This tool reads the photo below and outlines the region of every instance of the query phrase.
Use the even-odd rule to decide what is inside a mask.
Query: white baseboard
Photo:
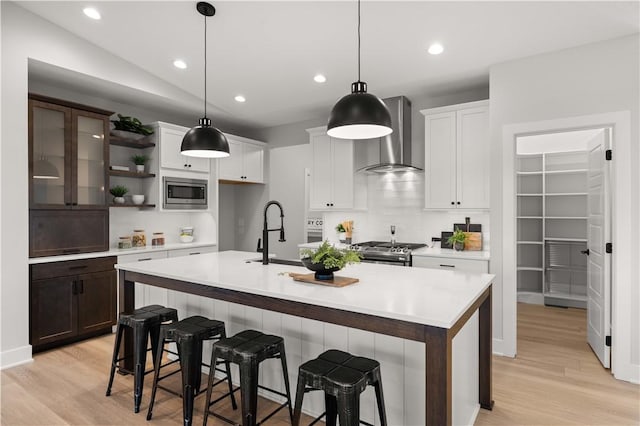
[[[0,352],[0,370],[14,367],[20,365],[28,363],[33,361],[32,354],[32,346],[30,345],[20,347],[2,352]]]
[[[517,301],[523,303],[540,305],[544,305],[544,296],[542,293],[526,292],[517,292]]]
[[[617,368],[614,377],[619,380],[630,382],[636,384],[640,384],[640,364],[628,364],[622,368]]]
[[[471,415],[467,421],[467,422],[461,424],[473,426],[474,425],[476,420],[479,413],[480,408],[480,404],[476,404],[475,408],[471,414]]]

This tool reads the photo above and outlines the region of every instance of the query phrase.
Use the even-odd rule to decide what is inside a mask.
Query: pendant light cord
[[[207,118],[207,35],[207,17],[208,16],[204,15],[204,117]]]
[[[360,28],[361,22],[360,13],[361,15],[360,8],[360,0],[358,0],[358,24],[357,28],[358,34],[358,81],[360,81],[360,69],[361,67],[360,62],[361,40]]]

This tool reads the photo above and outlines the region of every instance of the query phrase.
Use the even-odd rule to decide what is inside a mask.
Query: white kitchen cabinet
[[[353,141],[331,138],[326,133],[326,127],[312,129],[308,129],[313,156],[310,189],[310,210],[345,210],[354,208],[354,170]]]
[[[489,101],[481,101],[420,111],[425,117],[425,209],[488,209],[490,204],[489,187],[490,160],[489,155]]]
[[[219,180],[246,183],[264,183],[264,143],[232,135],[226,134],[229,143],[230,155],[231,156],[219,159]]]
[[[183,170],[189,172],[206,173],[210,173],[210,160],[207,158],[200,158],[184,156],[180,153],[182,141],[186,133],[189,129],[184,127],[162,122],[157,122],[153,124],[156,142],[160,147],[160,167],[167,169]]]
[[[451,270],[479,273],[488,273],[489,267],[487,260],[475,259],[452,258],[420,256],[412,256],[412,266],[416,267],[436,269]]]

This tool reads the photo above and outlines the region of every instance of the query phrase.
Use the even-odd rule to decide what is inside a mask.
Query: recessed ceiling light
[[[182,69],[186,69],[187,67],[187,65],[183,60],[177,59],[175,61],[174,59],[173,65],[177,68]]]
[[[100,20],[101,18],[101,16],[99,12],[94,8],[90,7],[87,7],[83,9],[84,14],[88,17],[95,20]]]
[[[322,83],[326,82],[326,78],[325,76],[321,74],[318,74],[314,76],[314,81],[318,83]]]
[[[246,101],[246,98],[245,97],[241,95],[236,95],[234,99],[238,102],[242,103]]]
[[[437,55],[441,54],[444,50],[444,48],[441,44],[437,43],[432,43],[428,49],[428,52],[433,55]]]

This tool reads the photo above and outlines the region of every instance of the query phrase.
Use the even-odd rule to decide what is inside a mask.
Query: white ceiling
[[[440,2],[362,1],[362,80],[368,83],[369,91],[383,98],[401,94],[409,97],[432,96],[488,85],[489,68],[492,64],[640,32],[639,2],[576,2]],[[243,122],[259,128],[326,116],[334,102],[350,91],[350,83],[356,79],[356,1],[239,1],[212,1],[217,10],[216,16],[208,19],[208,102]],[[95,1],[90,3],[103,15],[99,22],[84,17],[81,9],[89,3],[82,1],[25,1],[17,4],[198,97],[203,98],[203,17],[196,12],[194,1],[153,1],[139,2]],[[432,41],[440,41],[446,48],[440,56],[427,55],[426,50]],[[189,63],[188,70],[179,70],[171,64],[176,57]],[[316,84],[312,77],[319,72],[326,75],[327,83]],[[242,93],[248,101],[241,105],[232,98]],[[194,102],[194,110],[201,108]]]

